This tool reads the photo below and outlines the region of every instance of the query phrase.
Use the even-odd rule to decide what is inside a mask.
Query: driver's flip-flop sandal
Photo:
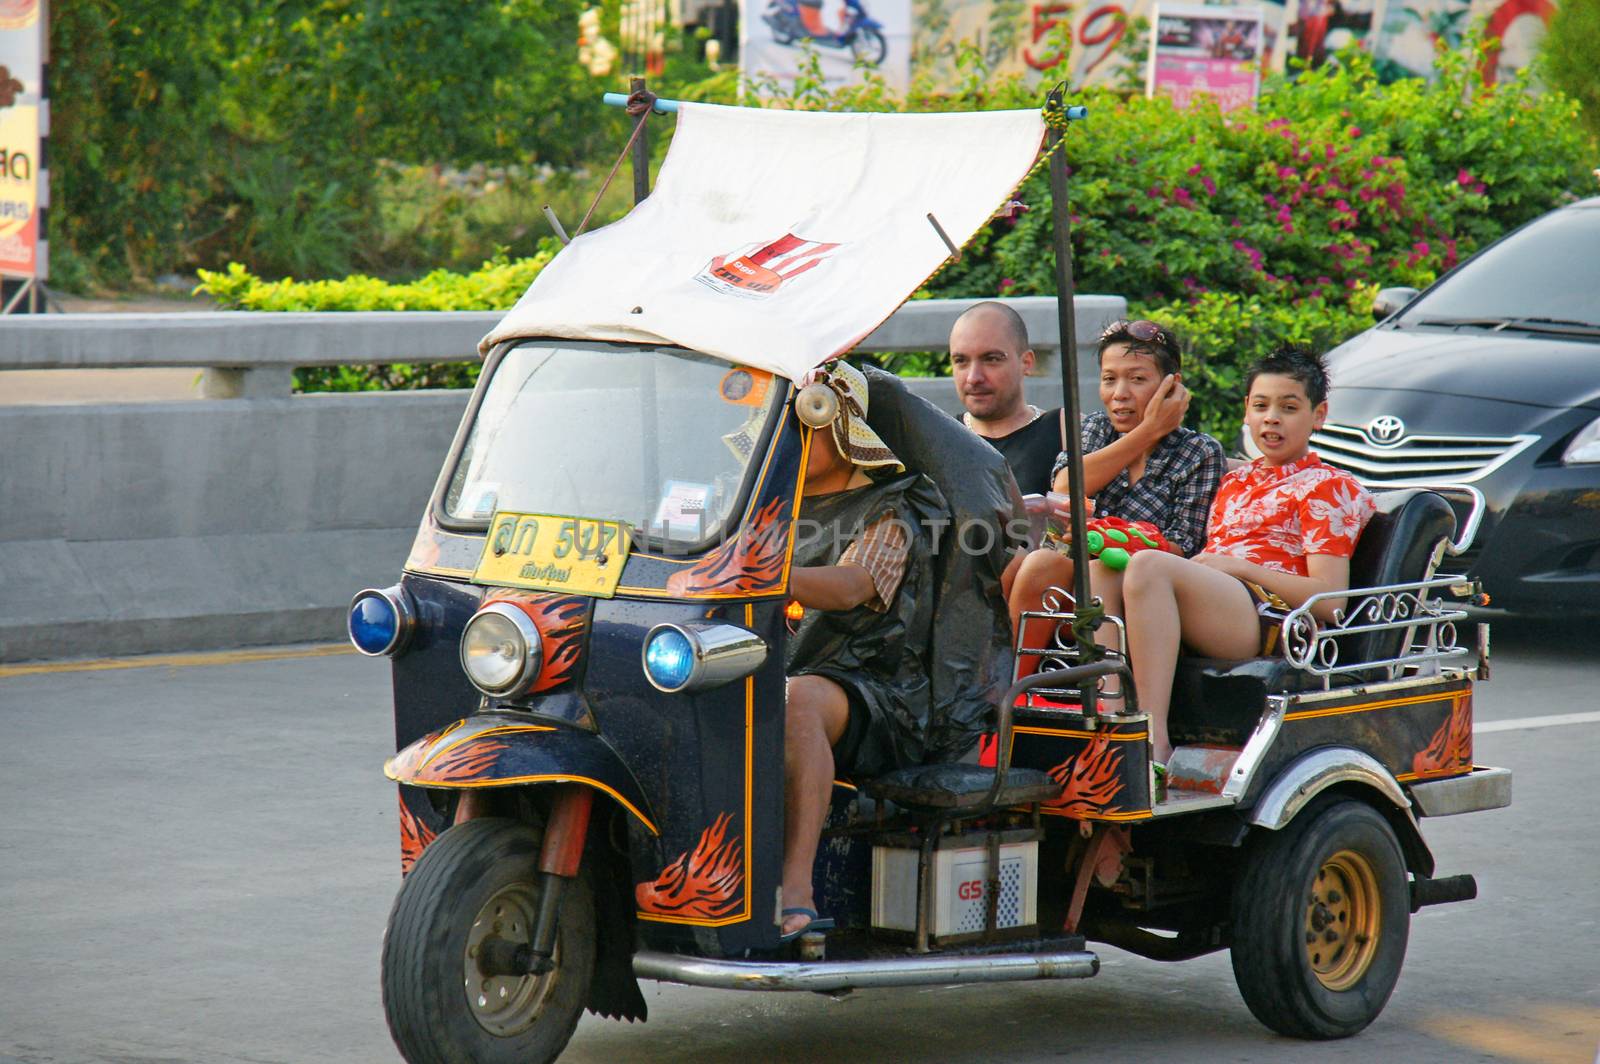
[[[793,915],[801,915],[809,917],[808,923],[791,932],[780,934],[780,943],[787,943],[795,940],[800,936],[808,932],[829,930],[834,928],[836,922],[831,918],[820,917],[815,910],[803,907],[784,908],[781,914],[784,918]]]

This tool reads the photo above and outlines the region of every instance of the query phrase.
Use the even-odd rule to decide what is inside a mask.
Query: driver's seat
[[[1039,769],[1010,768],[991,806],[989,799],[997,771],[996,767],[965,763],[946,763],[910,766],[895,770],[866,782],[862,787],[872,798],[889,801],[907,812],[953,820],[999,808],[1031,804],[1057,797],[1061,785]]]

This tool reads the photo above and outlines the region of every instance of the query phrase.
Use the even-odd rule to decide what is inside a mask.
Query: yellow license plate
[[[473,577],[474,583],[572,593],[604,598],[613,597],[630,549],[629,525],[616,521],[556,515],[497,512],[490,523],[489,533]]]

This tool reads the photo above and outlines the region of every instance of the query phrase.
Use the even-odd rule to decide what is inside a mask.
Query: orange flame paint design
[[[407,875],[423,851],[436,837],[436,833],[410,810],[402,795],[400,799],[401,866],[402,876]]]
[[[509,744],[492,739],[474,739],[463,743],[422,767],[413,780],[418,783],[439,783],[471,781],[482,776],[495,762]]]
[[[703,831],[695,848],[668,865],[653,882],[636,884],[636,903],[641,912],[675,916],[714,919],[729,915],[739,904],[744,878],[741,840],[725,838],[732,814],[724,813],[718,816],[712,826]]]
[[[667,591],[681,598],[714,595],[757,594],[778,589],[781,585],[783,565],[787,548],[789,525],[785,512],[791,501],[780,497],[771,500],[760,509],[736,539],[731,540],[707,554],[700,562],[671,576],[667,582]]]
[[[512,603],[525,611],[541,634],[543,660],[540,674],[530,690],[535,693],[547,691],[572,679],[582,655],[583,638],[588,626],[588,606],[586,598],[552,593],[511,593],[497,593],[485,599],[483,605],[501,601]]]
[[[1124,788],[1120,768],[1123,756],[1102,733],[1090,741],[1080,752],[1047,771],[1063,788],[1061,796],[1043,804],[1072,817],[1080,817],[1095,813],[1113,813],[1122,807],[1108,805]]]
[[[1413,756],[1412,770],[1417,776],[1459,773],[1469,771],[1472,763],[1471,700],[1466,697],[1458,697],[1453,703],[1451,712],[1435,733],[1427,746]]]

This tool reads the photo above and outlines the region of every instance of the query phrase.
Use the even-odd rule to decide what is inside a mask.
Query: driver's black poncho
[[[888,513],[903,523],[908,539],[905,573],[897,593],[881,614],[866,605],[839,611],[808,609],[787,642],[786,671],[789,675],[813,674],[828,677],[854,693],[869,717],[866,727],[849,763],[836,765],[836,771],[863,778],[922,761],[932,706],[928,661],[934,604],[931,538],[950,522],[944,499],[933,482],[917,473],[879,478],[854,490],[803,498],[795,535],[793,566],[825,566],[837,564],[842,553],[869,526]]]

